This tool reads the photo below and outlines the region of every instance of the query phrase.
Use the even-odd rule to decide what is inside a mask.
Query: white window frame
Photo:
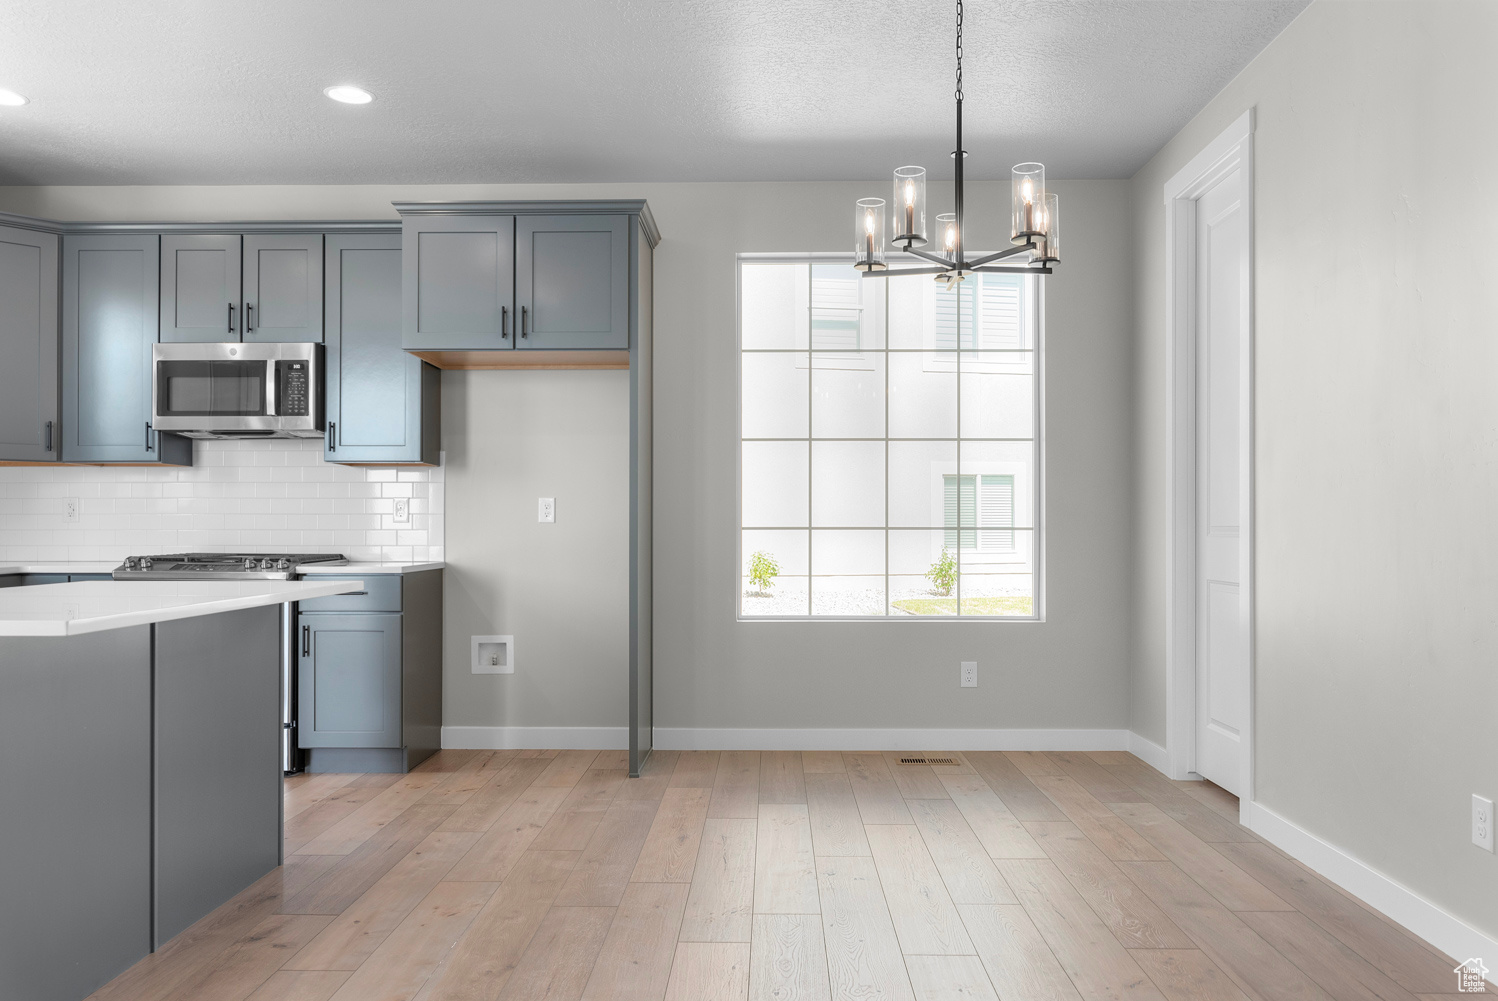
[[[1032,521],[1032,613],[1027,616],[939,615],[815,615],[808,609],[805,615],[743,615],[743,357],[743,264],[852,264],[853,256],[845,253],[807,253],[740,253],[735,255],[735,401],[736,405],[735,472],[734,572],[731,579],[736,620],[743,623],[826,622],[901,622],[1029,624],[1046,622],[1046,565],[1047,537],[1045,511],[1046,472],[1045,443],[1045,278],[1039,274],[1028,279],[1034,283],[1031,299],[1035,314],[1033,358],[1034,374]],[[993,352],[1005,349],[959,348],[957,352]],[[1010,472],[1006,470],[980,470],[978,475]],[[888,354],[888,328],[882,349]],[[958,405],[960,414],[961,384],[958,380]],[[808,566],[808,583],[813,579],[812,567]],[[959,577],[957,608],[961,607]],[[887,281],[868,277],[865,281]],[[939,477],[935,489],[942,490]],[[860,347],[859,351],[879,350]],[[932,347],[923,350],[946,350]]]

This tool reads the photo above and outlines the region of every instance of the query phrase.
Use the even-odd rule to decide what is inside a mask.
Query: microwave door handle
[[[278,403],[280,392],[279,382],[280,378],[280,366],[274,361],[268,361],[268,365],[270,370],[265,381],[265,388],[266,400],[265,411],[267,416],[276,416],[278,412]]]

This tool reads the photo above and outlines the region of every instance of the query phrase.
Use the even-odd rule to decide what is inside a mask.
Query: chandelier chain
[[[962,66],[963,49],[962,40],[963,16],[963,0],[957,0],[956,7],[956,80],[955,99],[959,102],[963,100],[963,92],[962,85],[963,81]]]

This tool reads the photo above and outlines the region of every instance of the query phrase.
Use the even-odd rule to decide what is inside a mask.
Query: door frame
[[[1245,294],[1242,299],[1239,380],[1240,601],[1247,666],[1245,674],[1247,717],[1241,743],[1240,776],[1240,812],[1246,823],[1254,796],[1255,705],[1253,384],[1254,298],[1252,143],[1255,111],[1248,109],[1163,186],[1166,215],[1166,377],[1167,446],[1166,455],[1166,637],[1167,757],[1171,779],[1201,778],[1196,774],[1197,658],[1196,536],[1197,532],[1196,200],[1233,170],[1239,169],[1245,215],[1241,248],[1247,269]]]

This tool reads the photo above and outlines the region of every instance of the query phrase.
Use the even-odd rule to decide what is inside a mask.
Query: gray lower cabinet
[[[442,668],[442,570],[405,574],[350,576],[365,581],[366,591],[301,602],[298,617],[297,742],[305,752],[308,771],[406,771],[440,748]]]
[[[330,235],[326,245],[325,374],[325,401],[327,420],[324,459],[330,462],[363,463],[438,463],[440,446],[440,370],[402,349],[401,236],[393,235]]]
[[[0,461],[58,462],[58,344],[57,335],[58,273],[58,237],[54,234],[11,227],[0,227]]]
[[[168,235],[161,238],[160,314],[162,342],[289,342],[322,340],[323,234],[198,234]]]
[[[180,436],[156,432],[152,427],[152,347],[157,341],[160,237],[153,235],[68,235],[63,240],[62,368],[63,374],[62,458],[67,462],[192,464],[192,442]]]
[[[403,280],[404,348],[408,350],[491,350],[514,346],[515,217],[511,215],[455,216],[442,215],[409,219],[403,224]]]
[[[627,349],[629,345],[629,217],[621,215],[562,215],[554,216],[518,216],[516,222],[516,302],[521,320],[516,346],[523,349]]]

